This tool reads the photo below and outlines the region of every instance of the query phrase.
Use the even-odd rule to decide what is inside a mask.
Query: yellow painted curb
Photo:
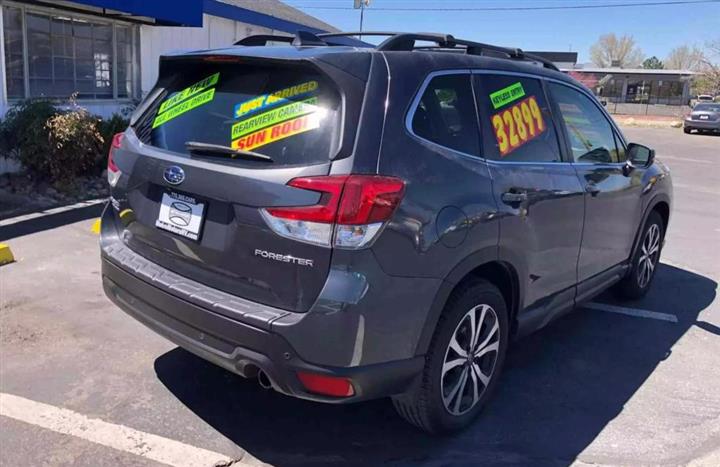
[[[91,228],[91,232],[95,234],[100,234],[101,224],[101,219],[97,218],[93,223]]]
[[[9,245],[4,244],[0,242],[0,265],[2,265],[14,262],[14,257],[10,249]]]

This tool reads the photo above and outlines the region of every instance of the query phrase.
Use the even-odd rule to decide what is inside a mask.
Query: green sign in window
[[[489,95],[494,109],[497,109],[504,106],[525,96],[525,92],[520,81],[509,86],[494,92]]]

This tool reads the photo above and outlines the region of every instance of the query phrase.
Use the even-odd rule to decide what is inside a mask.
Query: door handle
[[[526,192],[514,192],[508,191],[510,192],[504,192],[501,196],[502,201],[507,204],[512,204],[519,203],[527,201],[528,197]]]
[[[595,197],[599,194],[601,190],[597,186],[595,183],[588,183],[585,187],[585,191],[591,195],[591,196]]]

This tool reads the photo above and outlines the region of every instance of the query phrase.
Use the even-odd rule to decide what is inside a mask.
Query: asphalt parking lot
[[[677,320],[636,317],[592,308],[580,309],[512,347],[498,393],[476,424],[464,433],[435,439],[418,432],[399,419],[386,399],[349,406],[320,405],[282,396],[198,359],[151,332],[113,306],[102,293],[97,237],[89,230],[100,209],[100,204],[43,216],[0,221],[0,240],[10,244],[18,262],[0,267],[0,465],[54,465],[121,466],[176,464],[212,466],[216,463],[291,465],[587,465],[720,465],[720,306],[716,297],[720,271],[720,219],[717,202],[720,196],[720,136],[684,135],[680,129],[627,128],[628,139],[653,146],[674,173],[675,203],[660,269],[651,293],[639,302],[617,304],[609,294],[594,302],[659,313]]]

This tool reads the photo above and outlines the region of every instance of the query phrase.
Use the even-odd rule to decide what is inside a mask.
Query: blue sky
[[[492,0],[371,0],[371,7],[365,11],[364,30],[385,30],[447,32],[459,37],[495,44],[519,47],[526,50],[540,50],[575,51],[579,53],[579,63],[589,62],[589,48],[603,33],[631,34],[646,56],[656,55],[663,60],[672,48],[683,44],[703,46],[705,40],[712,38],[720,39],[720,3],[650,6],[577,10],[531,11],[473,11],[451,12],[405,11],[401,12],[373,10],[380,7],[478,7],[581,5],[648,2],[653,0],[516,0],[512,1]],[[309,6],[324,7],[352,7],[353,0],[284,0],[288,3],[343,30],[357,30],[359,26],[359,11],[305,8]]]

